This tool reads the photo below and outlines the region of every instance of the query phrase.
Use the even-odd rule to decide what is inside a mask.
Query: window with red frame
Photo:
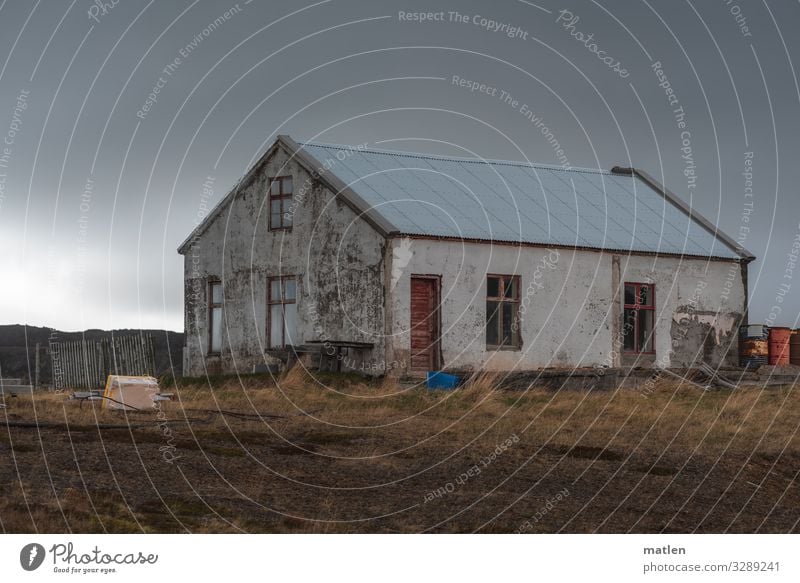
[[[290,230],[292,227],[292,217],[291,206],[293,194],[293,182],[291,176],[273,177],[270,182],[269,199],[269,230]]]
[[[520,300],[520,278],[516,275],[488,275],[487,280],[486,313],[486,346],[488,350],[508,349],[515,350],[519,349],[521,345],[521,338],[518,324]]]
[[[654,345],[655,335],[654,331],[655,317],[655,289],[653,284],[633,283],[625,283],[624,292],[623,348],[626,352],[635,353],[654,353]]]

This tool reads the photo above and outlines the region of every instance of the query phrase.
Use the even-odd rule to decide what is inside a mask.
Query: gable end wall
[[[261,166],[230,202],[185,249],[184,265],[186,346],[184,352],[184,374],[191,376],[252,371],[253,365],[265,363],[267,307],[267,277],[282,275],[296,275],[298,284],[298,320],[296,344],[317,340],[342,340],[374,343],[374,350],[348,354],[341,366],[380,372],[384,354],[383,335],[384,310],[383,273],[384,238],[310,174],[282,148],[278,148]],[[267,231],[267,195],[268,177],[291,174],[294,181],[295,202],[292,232]],[[223,349],[219,356],[208,356],[208,280],[218,278],[223,281],[225,299]]]

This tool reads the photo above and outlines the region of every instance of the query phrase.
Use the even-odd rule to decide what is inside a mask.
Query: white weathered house
[[[185,375],[251,372],[255,366],[300,354],[311,364],[332,365],[341,370],[417,375],[444,368],[527,370],[551,367],[689,366],[702,360],[714,365],[735,362],[737,330],[747,305],[747,265],[754,258],[642,171],[624,168],[602,171],[447,157],[319,144],[299,144],[282,135],[178,249],[185,257]]]

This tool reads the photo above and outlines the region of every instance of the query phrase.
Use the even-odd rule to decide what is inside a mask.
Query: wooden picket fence
[[[155,376],[155,358],[152,335],[129,335],[94,341],[83,340],[58,343],[58,355],[53,354],[54,360],[60,364],[61,381],[65,387],[84,388],[104,387],[108,375]]]

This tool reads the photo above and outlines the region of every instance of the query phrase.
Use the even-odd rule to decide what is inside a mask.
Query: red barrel
[[[769,330],[769,364],[774,365],[788,365],[790,362],[790,347],[791,329],[783,327],[771,327]]]

